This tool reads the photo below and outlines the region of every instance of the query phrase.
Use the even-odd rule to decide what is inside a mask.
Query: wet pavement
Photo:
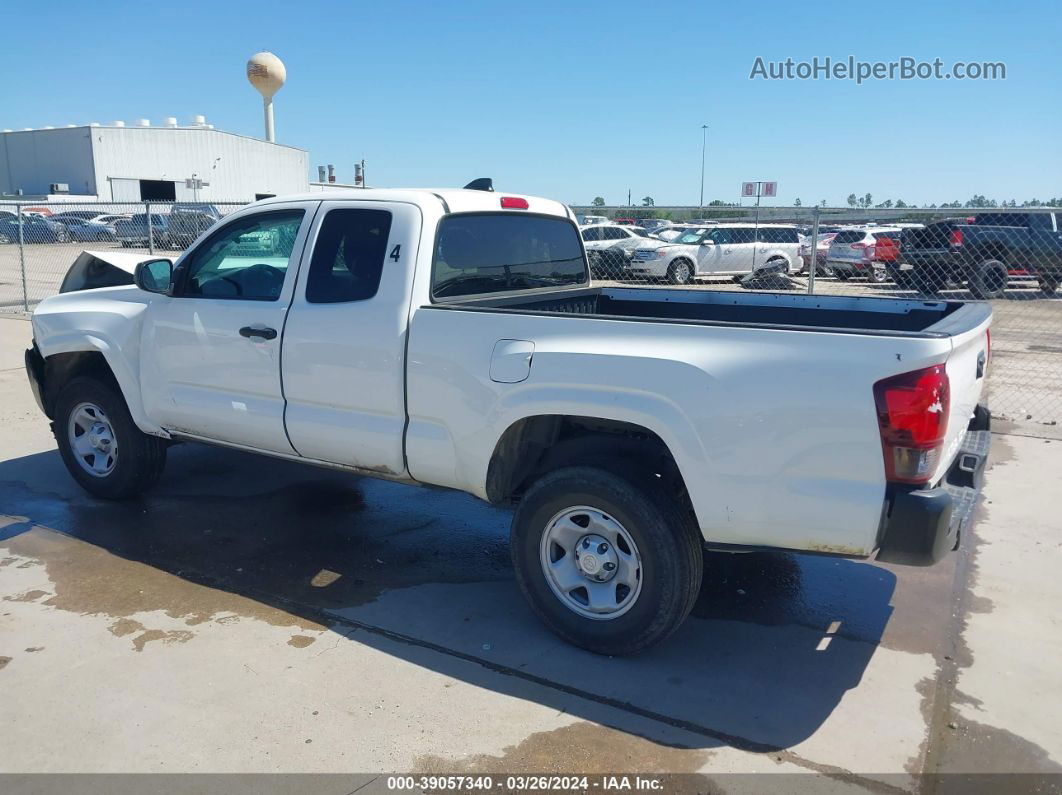
[[[18,741],[0,749],[0,771],[358,771],[615,771],[615,765],[671,773],[802,772],[877,792],[925,789],[920,774],[954,770],[1058,772],[1062,740],[1043,718],[1032,719],[1032,739],[1015,730],[1023,710],[999,707],[1002,722],[987,721],[992,676],[1013,677],[1032,664],[1044,699],[1058,699],[1060,677],[1022,656],[1019,625],[1003,671],[985,674],[973,662],[994,654],[984,647],[997,625],[980,626],[973,646],[962,634],[980,616],[992,616],[995,600],[1008,604],[1010,626],[1028,607],[1019,594],[971,591],[978,578],[988,583],[1017,562],[1006,554],[991,566],[978,564],[988,503],[963,552],[930,569],[918,569],[783,552],[707,556],[704,587],[689,621],[666,643],[635,659],[600,658],[563,644],[537,622],[516,591],[507,549],[509,513],[453,491],[403,486],[197,444],[174,446],[161,484],[143,500],[116,504],[90,499],[70,480],[12,358],[17,345],[4,338],[0,356],[0,417],[9,435],[0,462],[0,681]],[[997,438],[988,499],[1007,500],[993,473],[1045,449],[1015,455],[1013,445],[1045,445],[1044,440]],[[1025,523],[1057,534],[1060,522],[1024,499]],[[1038,627],[1037,658],[1059,651],[1057,622]],[[1050,600],[1059,594],[1044,578],[1035,597]],[[1042,566],[1062,556],[1057,543],[1043,551]],[[76,728],[108,726],[87,742]],[[1011,703],[1023,691],[1012,677]]]

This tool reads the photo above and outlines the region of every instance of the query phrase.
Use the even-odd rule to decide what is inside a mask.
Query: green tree
[[[909,206],[901,199],[897,199],[894,206],[900,209],[906,208]]]
[[[857,196],[853,193],[847,197],[847,202],[850,207],[855,207],[858,202]]]
[[[603,197],[598,196],[593,199],[591,205],[597,207],[601,207],[605,206],[605,201]]]
[[[872,207],[872,195],[868,191],[863,198],[863,207]]]
[[[802,205],[802,201],[799,197],[795,199],[794,206],[798,207]]]
[[[655,202],[651,196],[647,196],[642,199],[642,206],[654,206]]]
[[[827,201],[826,199],[822,199],[820,202],[820,206],[822,207],[826,207],[827,205]]]

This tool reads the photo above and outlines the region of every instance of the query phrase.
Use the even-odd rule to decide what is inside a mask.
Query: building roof
[[[93,132],[109,132],[119,131],[123,133],[136,130],[138,134],[163,131],[168,132],[214,133],[252,141],[263,145],[276,146],[303,152],[309,151],[302,148],[280,143],[267,141],[261,138],[219,129],[211,125],[159,126],[149,126],[129,125],[121,126],[97,124],[83,124],[58,127],[45,127],[19,130],[7,129],[0,131],[0,135],[12,135],[40,133],[68,132],[72,130],[89,130]]]

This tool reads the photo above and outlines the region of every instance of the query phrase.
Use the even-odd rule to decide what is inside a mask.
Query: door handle
[[[246,338],[259,337],[267,340],[271,340],[277,337],[277,331],[272,328],[258,328],[246,326],[239,330],[240,335]]]

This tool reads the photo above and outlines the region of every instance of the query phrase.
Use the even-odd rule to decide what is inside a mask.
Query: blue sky
[[[599,194],[613,204],[650,195],[660,204],[696,204],[700,186],[701,124],[709,124],[705,199],[737,200],[742,180],[778,180],[780,202],[843,204],[849,192],[921,203],[964,200],[977,193],[1001,200],[1062,195],[1062,19],[1057,2],[853,3],[490,2],[198,2],[12,3],[6,9],[0,73],[6,75],[0,129],[174,117],[186,124],[198,112],[223,130],[261,135],[261,102],[242,74],[247,56],[269,48],[286,62],[289,80],[276,99],[278,141],[309,149],[311,165],[334,163],[341,179],[351,179],[354,161],[365,158],[370,184],[458,186],[475,176],[492,176],[499,187],[583,204]],[[1005,81],[768,81],[748,79],[755,57],[776,60],[852,56],[859,60],[991,61],[1007,63]]]

